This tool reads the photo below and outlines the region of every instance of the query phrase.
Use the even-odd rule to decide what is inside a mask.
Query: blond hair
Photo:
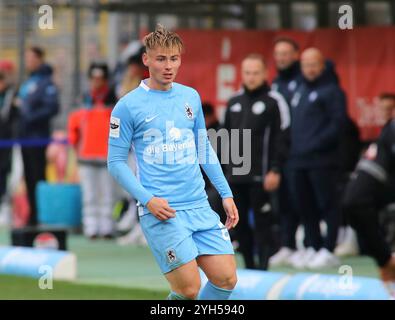
[[[143,43],[147,50],[154,49],[158,47],[163,48],[178,48],[182,52],[184,47],[183,43],[181,39],[178,34],[172,31],[167,30],[163,25],[157,24],[155,31],[152,32],[145,36],[143,40]]]

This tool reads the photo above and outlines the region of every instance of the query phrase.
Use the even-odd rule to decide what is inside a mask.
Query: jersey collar
[[[149,79],[145,79],[141,81],[140,85],[145,91],[150,92],[151,92],[168,93],[172,91],[173,87],[173,82],[171,87],[170,89],[165,91],[159,90],[155,90],[150,88],[146,83],[146,81]]]

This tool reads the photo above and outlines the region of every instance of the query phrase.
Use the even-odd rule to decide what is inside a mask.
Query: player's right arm
[[[161,220],[165,220],[174,216],[175,209],[170,208],[166,200],[155,197],[143,187],[127,164],[128,156],[134,132],[133,119],[127,107],[121,99],[115,107],[111,114],[109,140],[108,147],[108,159],[107,157],[108,170],[115,180],[130,194],[142,204],[148,208],[151,213]]]

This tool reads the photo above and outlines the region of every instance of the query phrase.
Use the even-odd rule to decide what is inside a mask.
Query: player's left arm
[[[227,181],[226,180],[216,153],[214,151],[208,138],[206,126],[200,99],[200,98],[197,94],[197,101],[198,107],[194,127],[194,131],[195,141],[199,163],[211,182],[219,193],[223,201],[223,205],[227,216],[226,227],[229,229],[237,225],[239,218],[237,208],[234,202],[232,192]]]

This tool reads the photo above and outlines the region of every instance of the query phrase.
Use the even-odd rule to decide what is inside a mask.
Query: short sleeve
[[[113,110],[111,114],[109,134],[109,144],[121,147],[130,148],[133,136],[133,120],[131,114],[126,105],[121,99],[116,105]]]

